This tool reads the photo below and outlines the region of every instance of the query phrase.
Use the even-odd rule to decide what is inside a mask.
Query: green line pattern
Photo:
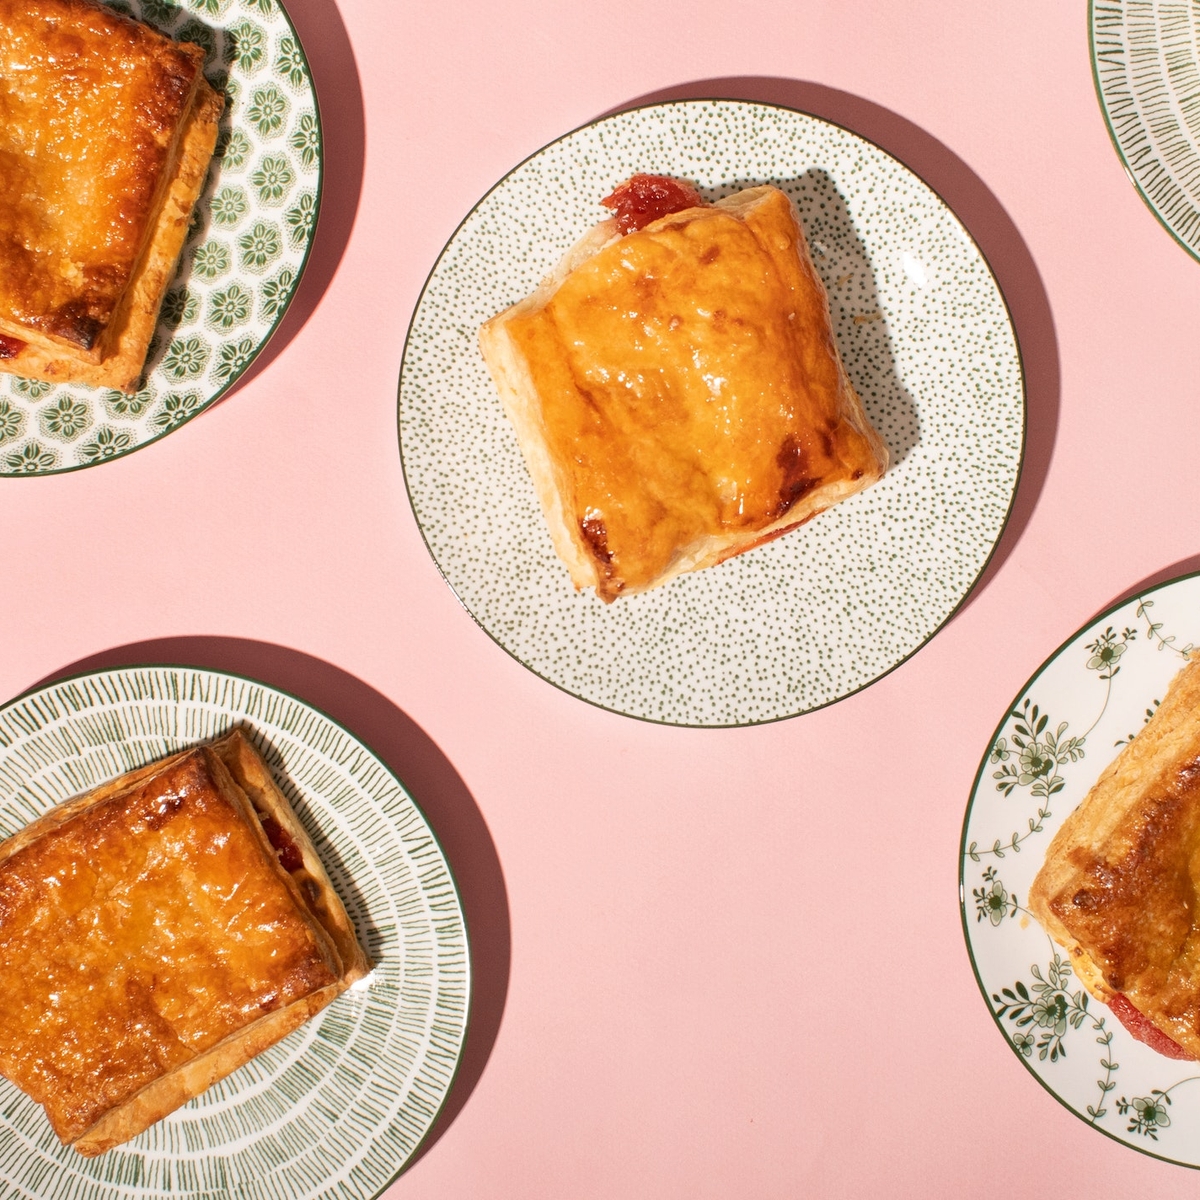
[[[1110,133],[1131,179],[1159,220],[1188,251],[1200,259],[1200,5],[1190,0],[1093,0],[1091,7],[1091,45],[1096,84]]]
[[[0,1078],[0,1196],[60,1200],[115,1200],[119,1197],[242,1197],[265,1200],[374,1198],[392,1180],[423,1139],[449,1091],[464,1040],[469,992],[469,962],[464,919],[452,876],[431,829],[405,789],[379,759],[336,723],[293,697],[247,679],[185,667],[149,667],[102,672],[52,685],[0,708],[0,837],[9,836],[46,809],[110,778],[240,724],[249,733],[313,840],[376,968],[366,985],[347,992],[313,1021],[126,1145],[90,1162],[59,1145],[39,1107]]]

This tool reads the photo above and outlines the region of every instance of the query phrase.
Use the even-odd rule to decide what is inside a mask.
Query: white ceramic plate
[[[1114,144],[1129,177],[1155,216],[1189,253],[1200,259],[1200,109],[1196,99],[1200,89],[1200,6],[1188,0],[1090,0],[1089,25],[1094,78],[1100,103]]]
[[[979,985],[1000,1030],[1025,1066],[1063,1104],[1102,1133],[1146,1153],[1191,1167],[1200,1167],[1200,1064],[1167,1059],[1134,1040],[1107,1007],[1090,998],[1060,950],[1023,906],[1055,832],[1124,745],[1142,728],[1191,649],[1200,644],[1200,575],[1189,575],[1152,589],[1105,612],[1058,649],[1025,686],[997,728],[981,764],[964,822],[960,882],[964,930]]]
[[[320,200],[322,161],[319,115],[309,68],[295,30],[278,0],[133,0],[109,4],[180,40],[202,45],[208,52],[205,75],[227,97],[217,149],[174,280],[168,289],[149,353],[145,381],[137,394],[0,376],[0,476],[42,475],[91,466],[125,455],[174,431],[223,396],[246,370],[278,326],[296,290],[311,247]]]
[[[417,521],[440,570],[472,616],[503,648],[539,675],[580,698],[629,716],[679,725],[728,726],[775,720],[826,705],[871,683],[918,649],[953,613],[982,571],[1004,526],[1017,482],[1023,445],[1024,399],[1020,358],[1005,303],[978,247],[942,201],[895,158],[845,129],[804,113],[760,104],[715,100],[660,104],[601,119],[550,144],[507,175],[467,216],[433,268],[410,327],[400,381],[399,422],[404,472]],[[894,464],[883,482],[770,545],[609,606],[573,588],[551,545],[530,478],[476,345],[479,324],[532,290],[572,243],[607,212],[598,203],[619,181],[640,170],[688,177],[715,199],[752,183],[775,182],[795,197],[830,297],[840,351],[870,416],[889,444]]]
[[[0,708],[0,839],[7,837],[51,806],[109,778],[239,725],[247,729],[315,843],[376,967],[366,983],[343,994],[314,1020],[127,1144],[90,1161],[59,1145],[39,1107],[0,1078],[0,1194],[45,1200],[241,1196],[277,1200],[332,1196],[368,1200],[384,1189],[408,1161],[431,1126],[450,1088],[464,1040],[469,990],[469,964],[464,919],[454,882],[434,834],[400,782],[376,756],[337,723],[296,698],[260,683],[217,672],[176,665],[100,671],[43,687]]]

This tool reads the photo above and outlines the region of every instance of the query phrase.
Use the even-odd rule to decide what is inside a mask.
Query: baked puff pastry
[[[812,264],[796,210],[784,191],[767,186],[748,189],[708,206],[691,187],[663,177],[635,176],[605,201],[618,213],[586,234],[535,292],[486,323],[479,332],[482,352],[518,437],[557,551],[577,589],[592,587],[605,602],[664,584],[681,573],[708,567],[782,535],[881,478],[889,458],[843,368],[835,343],[826,292]]]
[[[0,0],[0,373],[136,391],[165,290],[171,278],[214,151],[223,100],[202,77],[204,53],[199,46],[178,43],[91,0]]]
[[[303,1024],[370,968],[350,921],[305,832],[251,744],[236,731],[214,744],[183,752],[122,777],[52,809],[0,846],[0,1072],[42,1106],[59,1139],[90,1158],[128,1140]]]
[[[1200,747],[1200,657],[1194,657],[1174,679],[1156,713],[1110,765],[1056,834],[1029,894],[1029,908],[1050,935],[1067,950],[1077,976],[1095,998],[1109,1005],[1134,1036],[1171,1057],[1200,1059]]]

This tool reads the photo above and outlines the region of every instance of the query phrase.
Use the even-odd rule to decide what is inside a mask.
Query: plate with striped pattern
[[[6,838],[52,806],[108,779],[239,726],[250,736],[312,838],[374,964],[373,973],[300,1029],[136,1138],[93,1160],[60,1145],[39,1107],[0,1076],[0,1196],[43,1200],[239,1196],[268,1200],[332,1197],[371,1200],[393,1181],[419,1147],[448,1095],[464,1044],[470,981],[465,919],[449,865],[427,821],[399,780],[376,755],[336,722],[292,695],[240,676],[184,666],[150,666],[94,672],[43,686],[0,707],[0,839]]]
[[[1089,27],[1094,78],[1100,104],[1114,144],[1129,177],[1155,216],[1192,257],[1200,257],[1200,5],[1188,0],[1090,0]]]

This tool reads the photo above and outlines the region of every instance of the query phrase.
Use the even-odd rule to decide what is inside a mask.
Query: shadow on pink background
[[[447,857],[463,903],[469,939],[472,982],[467,1037],[460,1066],[446,1104],[409,1165],[421,1158],[450,1126],[478,1083],[495,1043],[504,1009],[510,972],[511,935],[507,894],[499,858],[482,814],[457,771],[423,730],[384,696],[350,674],[320,659],[277,645],[229,637],[196,636],[164,638],[119,646],[67,665],[36,686],[66,677],[109,668],[159,664],[181,664],[243,675],[295,695],[335,719],[376,753],[399,777],[431,825]]]

